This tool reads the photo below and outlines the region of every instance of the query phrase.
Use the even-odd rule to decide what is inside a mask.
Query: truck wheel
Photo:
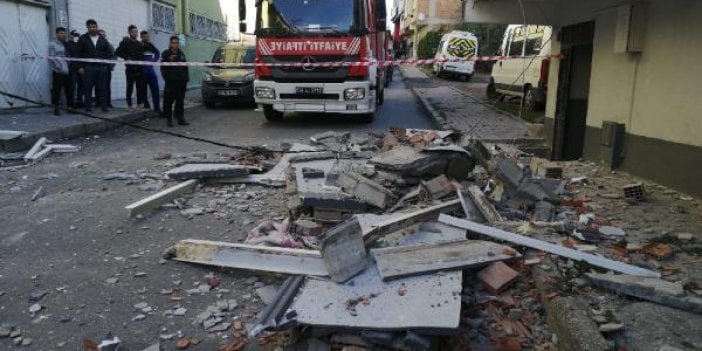
[[[374,121],[375,117],[375,113],[367,113],[369,114],[365,114],[359,115],[361,123],[370,123]]]
[[[384,88],[382,88],[381,91],[379,91],[377,98],[377,105],[383,105],[384,101]]]
[[[270,122],[278,122],[282,121],[284,117],[284,113],[279,111],[275,110],[272,105],[264,105],[263,108],[264,115],[266,119]]]
[[[486,95],[489,100],[496,100],[499,96],[498,91],[497,93],[496,86],[494,80],[491,79],[490,82],[487,87],[486,91]]]

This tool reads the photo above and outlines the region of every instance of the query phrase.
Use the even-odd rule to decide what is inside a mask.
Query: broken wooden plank
[[[608,274],[592,273],[586,274],[589,281],[598,286],[615,292],[620,294],[624,294],[660,304],[683,310],[702,314],[702,298],[690,296],[686,296],[683,286],[680,282],[674,283],[655,278]]]
[[[24,159],[28,161],[33,159],[31,157],[40,151],[48,141],[46,137],[41,137],[35,143],[29,151],[25,154]]]
[[[527,237],[462,219],[442,214],[439,218],[439,222],[462,228],[475,233],[485,235],[497,239],[536,249],[579,261],[585,261],[593,265],[622,273],[640,276],[656,277],[660,277],[660,273],[639,267],[627,264],[602,257],[589,254],[539,240]]]
[[[328,276],[328,271],[325,266],[320,251],[249,245],[215,241],[197,240],[182,240],[175,245],[173,259],[178,261],[222,267],[288,274],[297,275]]]
[[[520,256],[511,248],[491,242],[462,240],[425,245],[384,248],[371,250],[371,254],[374,258],[383,281],[409,276],[441,271],[462,270],[468,268],[482,266],[493,262],[512,259]]]
[[[468,194],[471,199],[488,222],[492,223],[504,221],[500,214],[485,196],[478,186],[470,186],[468,189]]]
[[[414,212],[405,214],[400,214],[376,225],[365,233],[364,231],[364,242],[366,246],[371,244],[388,234],[399,230],[416,223],[421,222],[436,220],[439,214],[446,212],[457,211],[461,210],[460,200],[453,200],[447,202]]]
[[[138,214],[144,214],[156,209],[165,203],[173,200],[188,192],[189,192],[196,188],[199,183],[199,179],[192,179],[179,184],[159,192],[139,201],[125,207],[130,217],[132,217]]]

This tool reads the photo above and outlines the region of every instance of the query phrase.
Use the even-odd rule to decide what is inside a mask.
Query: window
[[[176,33],[176,10],[174,7],[164,4],[156,2],[153,2],[152,7],[152,28],[158,30],[170,33]]]
[[[525,37],[523,31],[522,32],[523,27],[517,27],[512,29],[512,33],[510,34],[511,40],[509,45],[509,49],[508,56],[522,56],[522,49],[524,49],[524,41]]]
[[[212,62],[217,63],[254,63],[255,55],[255,48],[242,49],[224,48],[225,49],[219,48],[215,53]]]
[[[189,13],[190,32],[189,34],[196,37],[220,41],[227,41],[227,25],[220,21],[192,12]]]
[[[306,36],[311,33],[326,36],[343,35],[350,32],[358,31],[362,26],[359,17],[359,7],[362,2],[355,0],[263,0],[258,11],[257,30],[259,35],[280,32],[294,35],[304,31]]]
[[[537,55],[539,54],[542,47],[543,41],[543,36],[539,37],[536,37],[527,39],[526,44],[525,55],[528,56]]]

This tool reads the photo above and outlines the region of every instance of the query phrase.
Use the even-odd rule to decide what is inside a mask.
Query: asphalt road
[[[33,340],[30,346],[14,346],[12,340],[0,336],[0,350],[79,350],[85,337],[98,340],[110,330],[123,341],[123,351],[138,351],[158,341],[160,335],[177,334],[200,338],[202,343],[188,350],[211,350],[222,341],[223,334],[209,334],[201,327],[190,324],[195,316],[220,299],[236,299],[240,306],[235,313],[245,322],[249,322],[264,307],[254,294],[252,283],[277,284],[281,277],[238,271],[230,271],[159,260],[163,251],[181,239],[194,238],[237,242],[244,239],[248,230],[263,219],[281,219],[286,212],[282,190],[251,186],[242,189],[232,186],[207,186],[186,197],[186,207],[211,207],[215,212],[188,219],[177,209],[165,209],[140,220],[129,220],[123,207],[147,196],[166,184],[143,178],[136,180],[105,180],[107,175],[119,172],[160,174],[182,161],[236,155],[236,150],[144,131],[123,128],[98,136],[70,142],[83,148],[77,154],[51,156],[39,164],[12,172],[0,170],[0,330],[5,323],[21,330],[21,336]],[[432,125],[398,74],[386,94],[386,99],[374,123],[368,124],[333,116],[295,116],[277,124],[269,123],[251,107],[222,107],[210,110],[198,107],[185,112],[191,126],[172,128],[177,132],[230,144],[255,145],[302,141],[317,133],[329,130],[365,133],[370,130],[385,130],[391,126],[431,129]],[[222,281],[219,291],[190,295],[184,291],[203,283],[203,276],[213,271]],[[48,294],[40,300],[41,311],[30,313],[29,293],[45,290]],[[183,317],[164,316],[164,312],[180,306],[188,310]],[[165,121],[159,119],[145,122],[146,126],[165,129]],[[153,311],[147,313],[135,309],[134,305],[145,301]],[[172,159],[156,160],[158,154],[169,154]],[[171,301],[170,295],[182,296],[182,302]],[[40,190],[41,194],[35,202],[31,197]]]

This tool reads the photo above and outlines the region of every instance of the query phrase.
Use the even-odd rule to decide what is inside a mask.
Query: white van
[[[473,33],[462,31],[453,31],[444,35],[441,40],[436,51],[435,59],[470,59],[476,56],[478,51],[478,39]],[[450,75],[468,80],[473,76],[475,63],[473,61],[458,61],[456,62],[434,62],[432,68],[437,77]]]
[[[520,97],[524,99],[524,108],[529,111],[539,110],[545,106],[547,90],[547,85],[551,51],[552,30],[551,26],[525,25],[508,25],[504,35],[500,55],[506,57],[493,65],[491,81],[487,88],[488,98],[496,98],[501,94]]]

